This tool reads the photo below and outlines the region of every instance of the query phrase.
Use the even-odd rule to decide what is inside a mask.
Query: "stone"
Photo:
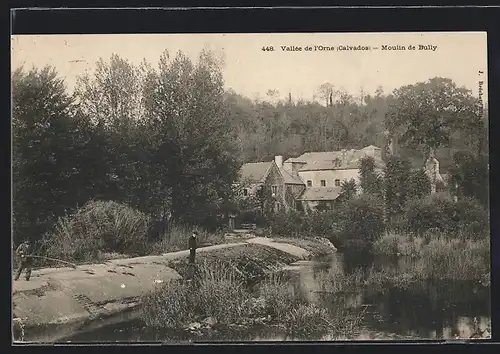
[[[203,326],[200,323],[196,322],[189,324],[188,327],[189,330],[195,331],[201,328]]]
[[[211,316],[209,317],[208,317],[202,321],[205,324],[211,327],[217,324],[217,319],[215,317]]]

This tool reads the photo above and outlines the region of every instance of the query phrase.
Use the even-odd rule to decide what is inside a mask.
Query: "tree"
[[[408,199],[415,198],[420,199],[430,194],[431,189],[430,180],[428,176],[423,169],[419,169],[415,171],[411,171],[405,184],[407,192],[406,193],[406,198]]]
[[[260,209],[262,216],[267,216],[271,211],[273,206],[274,198],[272,197],[272,193],[271,189],[268,185],[264,184],[262,184],[262,185],[258,187],[256,195],[256,197],[259,203]]]
[[[240,162],[234,142],[235,137],[227,122],[227,112],[224,102],[223,80],[219,64],[210,52],[202,51],[195,65],[180,51],[172,61],[167,51],[161,56],[158,71],[151,74],[154,89],[150,90],[146,102],[146,121],[149,137],[153,142],[151,150],[152,160],[163,167],[162,183],[171,190],[169,198],[172,208],[173,217],[184,222],[202,224],[216,220],[219,213],[230,197],[233,182],[236,181]]]
[[[390,217],[402,213],[406,201],[408,196],[408,183],[411,173],[411,166],[409,161],[397,156],[391,156],[388,161],[384,170],[385,190],[385,197],[388,215]]]
[[[375,159],[371,156],[364,156],[360,161],[359,173],[360,177],[360,186],[363,192],[363,193],[377,195],[381,195],[382,191],[382,179],[380,175],[375,171]]]
[[[99,153],[106,162],[107,173],[110,177],[105,189],[101,193],[108,199],[124,202],[130,204],[155,215],[166,214],[168,189],[158,182],[157,173],[162,173],[162,169],[153,168],[150,153],[151,140],[146,128],[145,115],[148,93],[155,88],[151,65],[144,61],[140,66],[136,66],[114,53],[107,62],[102,57],[97,61],[95,71],[84,75],[78,78],[74,96],[78,103],[79,113],[93,123],[96,135],[100,137],[101,144]]]
[[[483,206],[487,206],[489,198],[489,184],[488,161],[486,157],[481,156],[477,157],[473,154],[469,152],[457,152],[454,156],[454,161],[455,163],[451,170],[451,184],[457,186],[458,190],[455,191],[458,197],[468,197],[477,199]]]
[[[340,233],[339,238],[341,242],[345,247],[358,250],[369,250],[373,242],[384,232],[383,211],[383,206],[380,200],[372,195],[365,194],[351,200],[342,209],[338,218],[340,221],[339,225]]]
[[[440,147],[449,145],[451,133],[456,130],[467,132],[471,136],[479,136],[482,117],[479,116],[478,101],[469,90],[459,87],[450,79],[436,77],[424,82],[420,82],[414,85],[407,85],[395,90],[393,94],[395,101],[391,104],[387,113],[385,123],[391,134],[396,134],[400,143],[408,147],[420,150],[425,156],[429,156],[431,152]]]
[[[13,189],[14,239],[16,243],[23,236],[38,239],[49,230],[56,219],[86,202],[96,191],[100,182],[105,179],[105,172],[102,168],[103,164],[99,154],[94,154],[99,142],[95,138],[93,130],[88,121],[76,113],[74,100],[67,94],[64,82],[52,67],[46,67],[40,70],[33,68],[27,72],[22,68],[15,70],[12,77],[12,107]]]
[[[344,200],[345,201],[346,201],[350,200],[356,196],[357,190],[356,182],[352,177],[350,180],[344,181],[342,182],[341,187],[341,195],[343,196]]]
[[[325,106],[332,106],[333,104],[333,96],[337,95],[336,94],[335,86],[330,83],[325,83],[321,85],[320,85],[317,91],[316,96],[325,102]]]

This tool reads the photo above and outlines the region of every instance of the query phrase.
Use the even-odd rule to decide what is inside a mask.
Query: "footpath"
[[[76,268],[46,268],[33,271],[30,281],[26,281],[22,278],[12,283],[13,295],[13,308],[15,340],[45,342],[54,342],[80,331],[93,329],[127,320],[137,315],[133,310],[140,304],[140,297],[154,290],[155,286],[182,277],[173,269],[168,267],[168,263],[173,260],[188,257],[189,251],[185,250],[161,255],[112,260],[99,264],[81,265]],[[205,247],[197,249],[198,253],[208,252],[219,249],[241,246],[250,243],[272,247],[305,260],[311,255],[304,249],[290,244],[274,242],[271,238],[255,237],[238,242]]]

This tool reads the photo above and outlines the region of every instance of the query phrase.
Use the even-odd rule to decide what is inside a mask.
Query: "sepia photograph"
[[[11,35],[12,239],[12,343],[167,343],[257,341],[464,340],[491,338],[491,312],[487,32],[355,32],[351,33],[75,34]]]

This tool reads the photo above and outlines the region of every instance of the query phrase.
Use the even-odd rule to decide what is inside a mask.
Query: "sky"
[[[224,59],[223,70],[226,88],[251,98],[267,99],[266,92],[270,89],[278,90],[280,98],[287,98],[290,91],[293,99],[310,100],[321,84],[327,82],[354,95],[358,95],[361,89],[372,94],[381,85],[387,93],[399,87],[430,79],[437,76],[451,78],[456,84],[470,89],[476,97],[479,91],[479,81],[483,81],[483,101],[487,96],[487,37],[485,32],[430,32],[424,33],[325,33],[261,34],[126,34],[82,35],[16,35],[11,37],[11,65],[13,70],[22,65],[26,68],[53,65],[65,80],[69,91],[73,90],[77,77],[86,71],[92,72],[99,57],[109,59],[114,53],[137,64],[144,59],[155,65],[165,50],[172,54],[180,50],[195,61],[200,51],[205,48],[211,49]],[[369,46],[371,50],[338,50],[340,46],[354,46]],[[382,50],[382,45],[395,46],[405,46],[406,50]],[[282,46],[301,47],[302,51],[283,51]],[[435,50],[419,50],[419,45],[424,45]],[[263,47],[273,46],[274,51],[262,51]],[[319,50],[321,46],[335,50]],[[305,51],[306,47],[312,47],[312,51]],[[415,46],[414,50],[408,49],[411,45]]]

